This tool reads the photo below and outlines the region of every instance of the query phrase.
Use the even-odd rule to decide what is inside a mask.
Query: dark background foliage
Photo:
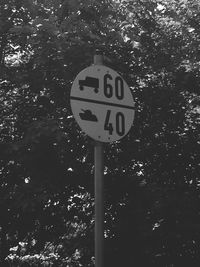
[[[198,266],[200,258],[200,218],[199,169],[200,165],[199,146],[200,99],[199,90],[199,44],[200,40],[199,29],[200,22],[198,1],[144,0],[127,1],[95,0],[84,1],[78,0],[1,0],[0,9],[0,195],[0,266],[94,266],[94,181],[93,142],[81,132],[73,119],[69,101],[71,84],[79,71],[92,64],[95,49],[99,48],[104,52],[106,65],[119,72],[130,86],[136,105],[136,115],[132,129],[122,141],[105,145],[105,266],[163,266]]]

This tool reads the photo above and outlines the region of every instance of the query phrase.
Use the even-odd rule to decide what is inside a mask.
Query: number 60
[[[115,95],[117,99],[122,100],[124,97],[124,85],[123,81],[121,77],[117,76],[115,79]],[[104,94],[107,98],[111,98],[113,95],[113,86],[107,82],[109,81],[107,80],[112,80],[112,76],[109,74],[105,74],[104,77]]]

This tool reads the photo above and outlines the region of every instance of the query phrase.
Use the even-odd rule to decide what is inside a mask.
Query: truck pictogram
[[[92,77],[86,76],[85,80],[79,80],[79,84],[80,90],[84,90],[84,86],[90,87],[93,88],[95,93],[98,93],[99,85],[99,79]]]

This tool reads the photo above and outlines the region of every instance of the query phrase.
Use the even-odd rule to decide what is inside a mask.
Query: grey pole
[[[103,191],[104,187],[104,162],[103,147],[103,143],[96,141],[94,147],[94,154],[95,176],[95,267],[103,267],[104,265],[104,195]],[[103,65],[103,55],[98,53],[97,52],[94,56],[94,64],[97,65]]]

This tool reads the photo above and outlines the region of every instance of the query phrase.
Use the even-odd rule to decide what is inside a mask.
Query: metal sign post
[[[95,267],[103,267],[104,265],[104,191],[103,193],[104,187],[104,166],[103,147],[103,143],[95,140],[94,153],[95,177]],[[103,65],[103,56],[101,55],[96,54],[94,57],[94,64],[97,65]]]
[[[100,142],[96,141],[94,149],[95,171],[95,267],[103,267],[104,265],[104,191],[103,193],[104,184],[103,177],[104,179],[103,168],[104,170],[103,149],[103,144]]]

